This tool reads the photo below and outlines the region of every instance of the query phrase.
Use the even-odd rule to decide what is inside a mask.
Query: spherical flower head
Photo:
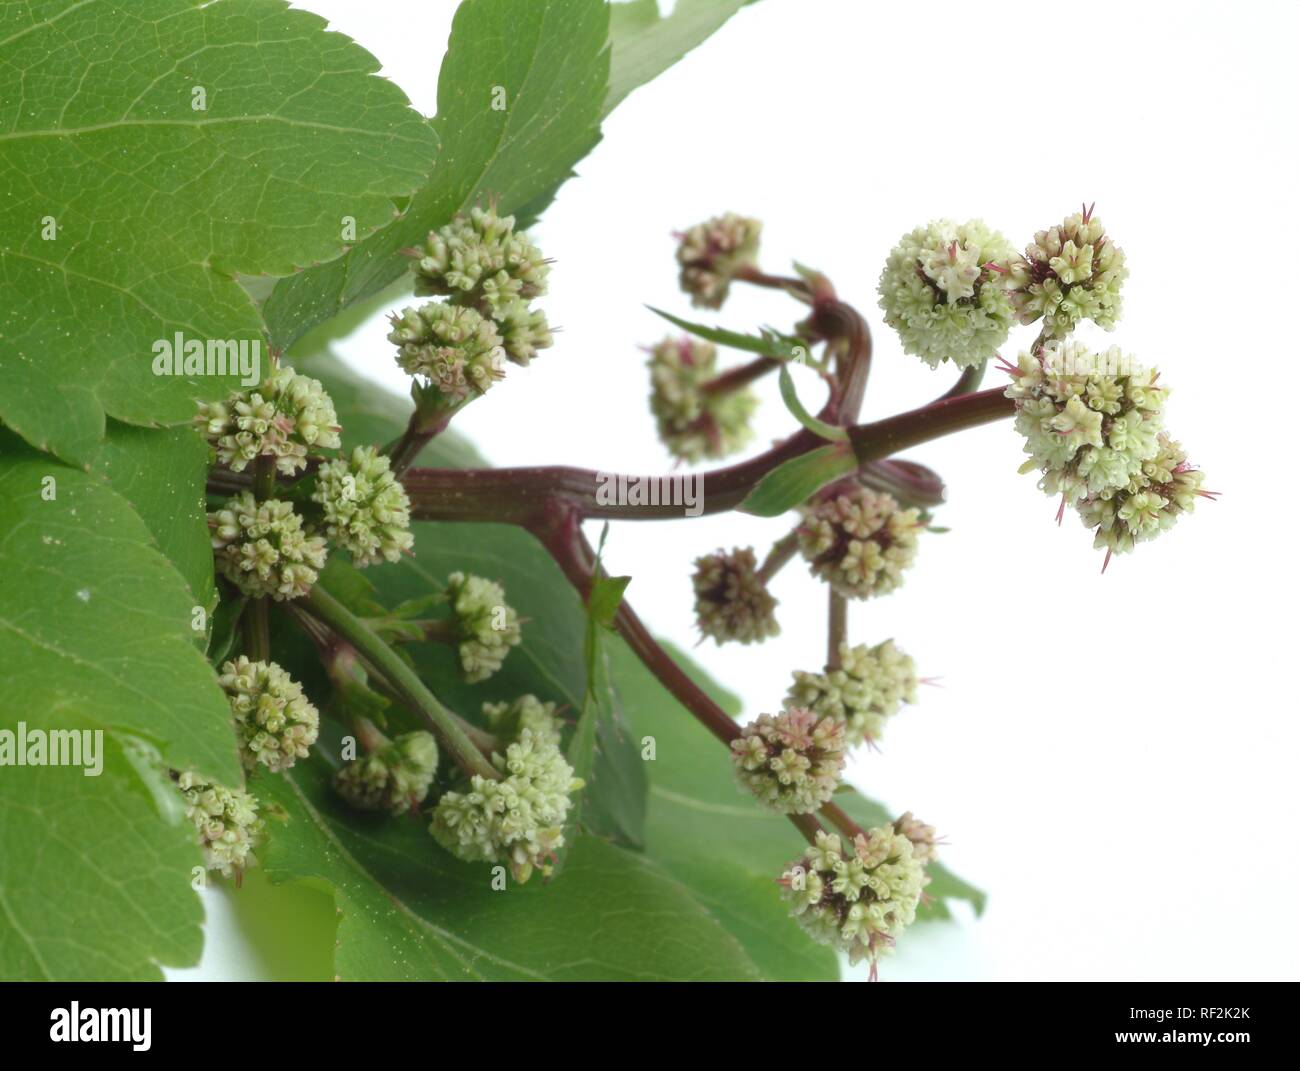
[[[765,809],[778,813],[791,814],[810,813],[830,799],[839,783],[846,759],[844,725],[831,718],[821,718],[807,709],[791,708],[777,715],[764,714],[744,728],[740,736],[730,743],[737,785],[752,794]]]
[[[560,747],[562,728],[555,703],[542,701],[533,695],[528,694],[509,702],[483,704],[482,712],[491,732],[501,739],[516,739],[524,729],[529,730],[538,741]]]
[[[425,378],[451,406],[459,405],[486,392],[503,374],[504,343],[494,323],[474,309],[441,302],[429,302],[417,308],[409,307],[391,318],[392,329],[387,338],[398,348],[397,363],[405,372]]]
[[[1162,432],[1157,436],[1157,447],[1153,456],[1144,462],[1125,487],[1084,500],[1078,507],[1085,527],[1096,528],[1094,547],[1107,550],[1107,563],[1112,554],[1130,552],[1138,543],[1147,541],[1172,528],[1183,514],[1193,511],[1197,497],[1214,498],[1214,493],[1202,489],[1203,473],[1191,465],[1181,445]]]
[[[748,388],[719,392],[704,392],[703,385],[716,376],[717,350],[712,343],[683,336],[679,339],[667,338],[651,349],[649,363],[652,387],[650,406],[660,439],[674,456],[688,462],[722,458],[742,448],[751,439],[750,419],[758,404],[756,395]]]
[[[336,791],[354,808],[365,811],[381,811],[396,815],[416,810],[426,797],[435,775],[439,758],[438,748],[434,737],[426,731],[414,731],[396,737],[367,755],[346,764],[334,775],[333,784]]]
[[[924,866],[937,859],[937,847],[939,840],[936,828],[919,820],[909,811],[900,816],[895,822],[893,827],[895,832],[905,837],[911,842],[913,849],[913,857]]]
[[[880,739],[887,721],[896,714],[903,703],[916,703],[918,680],[914,660],[889,639],[875,646],[841,644],[839,651],[839,666],[821,673],[796,672],[785,702],[812,710],[816,714],[832,718],[844,725],[846,742],[850,746]]]
[[[258,813],[259,805],[255,798],[242,789],[232,789],[206,781],[192,771],[179,774],[177,786],[184,800],[186,817],[193,822],[199,843],[203,850],[207,869],[226,877],[237,876],[255,861],[252,855],[264,834],[264,823]]]
[[[505,356],[515,364],[525,367],[540,350],[550,347],[554,340],[546,315],[542,310],[532,308],[524,298],[514,298],[499,305],[493,312],[493,319],[502,339]]]
[[[502,309],[517,298],[526,301],[546,293],[549,266],[534,243],[524,234],[515,232],[514,216],[500,216],[491,208],[476,207],[429,235],[415,263],[415,294],[451,296],[457,303],[476,307],[485,315],[496,318]]]
[[[948,359],[962,369],[990,358],[1007,337],[1014,318],[1011,305],[990,262],[1010,257],[1013,249],[1003,236],[976,219],[960,224],[939,219],[904,236],[890,254],[877,286],[885,322],[897,331],[906,352],[920,357],[933,368]]]
[[[762,641],[779,633],[774,611],[778,601],[768,592],[764,579],[758,576],[754,550],[747,548],[734,548],[729,554],[721,550],[696,559],[693,579],[697,624],[703,636],[712,637],[717,644],[732,641],[748,644]]]
[[[304,469],[309,452],[338,448],[340,444],[338,420],[332,401],[318,380],[298,374],[288,367],[279,367],[256,389],[234,393],[226,402],[201,403],[194,422],[215,450],[218,462],[236,472],[241,472],[260,456],[274,457],[277,470],[288,475]]]
[[[1043,318],[1043,329],[1049,338],[1065,338],[1081,319],[1089,319],[1110,331],[1121,316],[1121,286],[1128,273],[1123,252],[1106,235],[1101,220],[1092,216],[1090,208],[1067,217],[1061,225],[1038,232],[1022,257],[1012,257],[999,263],[1007,294],[1021,323],[1027,324]]]
[[[505,593],[501,585],[477,576],[457,572],[448,576],[446,596],[453,612],[460,660],[468,682],[475,683],[488,679],[500,668],[509,650],[521,641],[521,632],[517,614],[505,601]]]
[[[1167,390],[1158,384],[1158,371],[1144,368],[1115,349],[1096,354],[1077,343],[1048,343],[1038,356],[1023,352],[1005,394],[1017,402],[1016,429],[1026,437],[1025,452],[1031,456],[1021,471],[1040,471],[1040,487],[1050,495],[1061,495],[1065,503],[1074,504],[1087,497],[1106,496],[1126,486],[1156,452]]]
[[[926,878],[922,864],[915,856],[912,842],[886,824],[858,835],[846,851],[838,835],[818,832],[815,845],[788,867],[779,880],[792,915],[813,939],[847,953],[852,964],[867,958],[874,966],[879,956],[892,953],[898,934],[913,922]]]
[[[319,713],[305,696],[301,687],[275,662],[252,661],[242,655],[223,664],[218,680],[228,698],[238,737],[240,754],[244,767],[250,771],[262,766],[274,773],[292,767],[298,759],[306,758],[319,733]]]
[[[689,295],[693,306],[720,309],[728,294],[731,281],[741,268],[754,266],[757,261],[761,232],[761,222],[729,212],[696,225],[681,234],[676,256],[680,269],[679,279],[682,290]]]
[[[828,582],[835,591],[848,598],[862,598],[889,593],[903,583],[903,571],[913,563],[917,548],[917,535],[923,526],[918,509],[901,509],[893,496],[871,490],[852,479],[839,482],[822,491],[804,510],[804,518],[798,530],[799,549],[809,563],[812,574]]]
[[[324,538],[304,531],[302,519],[288,502],[270,499],[259,502],[250,491],[231,497],[225,507],[207,516],[217,570],[250,597],[270,597],[278,601],[295,599],[308,593],[325,563],[327,550]]]
[[[409,498],[401,483],[392,475],[389,459],[372,446],[354,448],[350,458],[330,461],[320,468],[312,500],[323,506],[326,534],[330,539],[350,552],[355,565],[362,568],[381,561],[396,562],[404,551],[410,550],[414,541],[410,530]]]
[[[502,776],[498,781],[478,774],[456,789],[445,793],[434,808],[430,831],[439,844],[462,860],[506,863],[516,882],[525,883],[536,869],[549,875],[553,858],[564,843],[563,829],[571,803],[571,793],[583,787],[556,742],[525,728],[503,754],[494,754],[491,761]]]

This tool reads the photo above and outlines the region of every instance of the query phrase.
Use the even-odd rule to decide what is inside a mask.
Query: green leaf
[[[546,886],[540,880],[494,889],[491,867],[461,863],[437,847],[421,822],[386,819],[349,810],[331,791],[324,762],[315,758],[258,787],[261,795],[284,808],[289,822],[275,829],[263,854],[263,867],[274,881],[321,880],[332,886],[340,914],[335,972],[342,980],[755,980],[759,973],[738,943],[674,878],[650,860],[587,835],[579,838],[570,852],[563,877]]]
[[[804,361],[808,359],[808,346],[803,340],[781,334],[771,329],[763,329],[760,335],[749,335],[718,327],[711,327],[685,320],[652,306],[646,306],[653,312],[683,330],[713,343],[783,361]]]
[[[433,125],[441,146],[430,180],[413,196],[402,218],[359,244],[343,258],[281,281],[263,307],[273,344],[287,348],[308,329],[382,289],[407,272],[410,263],[400,250],[420,244],[429,233],[479,201],[492,197],[502,213],[511,213],[550,196],[598,141],[602,105],[609,77],[608,12],[601,0],[465,0],[457,10],[439,78],[438,113]],[[505,107],[492,106],[503,90]]]
[[[608,92],[603,110],[606,115],[633,90],[666,70],[717,30],[740,9],[755,0],[678,0],[670,16],[660,17],[657,0],[634,0],[628,3],[613,3],[610,9],[610,37],[613,48]]]
[[[788,365],[783,364],[779,370],[780,393],[787,408],[803,426],[825,440],[833,442],[849,442],[849,437],[845,427],[828,424],[809,413],[799,400]]]
[[[90,457],[90,472],[101,477],[130,504],[148,528],[158,549],[168,558],[185,579],[195,604],[210,613],[217,603],[210,532],[206,520],[205,482],[210,465],[209,448],[202,438],[191,428],[144,429],[110,420],[106,439]],[[193,638],[203,644],[208,631],[194,631]]]
[[[0,976],[9,981],[162,980],[160,965],[183,966],[197,962],[202,946],[202,904],[190,888],[191,874],[201,861],[191,825],[179,810],[179,799],[168,786],[150,785],[111,735],[103,736],[103,767],[99,776],[85,776],[78,767],[5,767],[0,774],[0,911]],[[23,715],[29,729],[94,730],[98,723],[67,708],[27,708]],[[172,794],[173,807],[164,809],[163,787]]]
[[[42,0],[6,7],[0,19],[0,173],[0,283],[8,296],[0,323],[0,418],[31,443],[71,461],[86,462],[105,435],[105,414],[138,425],[182,422],[192,415],[194,399],[224,396],[239,379],[230,375],[154,375],[154,344],[180,333],[192,341],[261,339],[259,312],[235,279],[236,273],[283,275],[343,252],[345,216],[362,236],[394,219],[394,199],[417,188],[430,167],[435,136],[395,85],[374,76],[378,61],[343,35],[325,32],[323,19],[275,0],[133,0],[129,3]]]
[[[196,769],[227,784],[241,781],[228,703],[194,639],[191,626],[194,597],[181,576],[154,546],[149,530],[125,500],[100,479],[32,452],[0,429],[0,604],[0,665],[5,666],[5,701],[0,720],[6,726],[22,717],[56,712],[84,719],[101,728],[135,733],[155,744],[173,766]]]
[[[848,443],[834,443],[811,451],[783,463],[763,477],[739,506],[738,510],[762,517],[775,517],[793,509],[829,483],[856,470],[858,463]]]

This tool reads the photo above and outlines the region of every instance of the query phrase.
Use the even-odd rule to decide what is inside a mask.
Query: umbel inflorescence
[[[782,398],[801,429],[760,456],[710,473],[702,482],[711,512],[736,507],[761,516],[793,515],[792,525],[761,558],[750,545],[698,556],[690,582],[697,628],[716,643],[760,644],[777,634],[778,573],[796,558],[826,591],[828,634],[824,664],[795,671],[784,697],[741,726],[692,684],[628,609],[595,611],[600,556],[584,543],[581,521],[635,509],[583,498],[587,473],[547,466],[493,473],[407,469],[454,415],[554,342],[539,300],[546,292],[550,264],[510,216],[480,205],[433,232],[409,254],[416,302],[391,318],[395,362],[412,378],[413,412],[404,436],[390,444],[342,444],[342,426],[320,382],[279,366],[259,385],[200,408],[195,423],[213,451],[209,523],[216,571],[239,624],[214,666],[249,779],[280,775],[301,762],[325,762],[336,797],[365,823],[422,813],[433,843],[466,863],[485,863],[521,882],[554,866],[582,826],[573,803],[585,772],[556,703],[530,694],[481,702],[471,722],[428,691],[413,644],[446,643],[459,687],[509,687],[503,668],[527,626],[496,580],[458,568],[417,598],[386,610],[354,568],[394,566],[415,550],[411,520],[493,519],[526,527],[552,554],[587,602],[589,661],[602,623],[621,632],[648,668],[727,746],[732,780],[762,810],[789,817],[809,846],[778,878],[789,913],[812,938],[874,967],[923,907],[940,836],[911,814],[857,825],[843,779],[853,748],[879,748],[890,722],[919,698],[916,662],[893,640],[853,643],[847,616],[851,601],[886,597],[901,588],[943,494],[941,480],[922,466],[890,457],[898,447],[1000,417],[1013,419],[1041,488],[1079,515],[1108,559],[1166,531],[1208,491],[1165,425],[1168,388],[1160,374],[1113,348],[1099,353],[1072,337],[1086,321],[1109,331],[1119,319],[1126,259],[1089,208],[1035,235],[1023,253],[981,220],[938,220],[908,231],[885,260],[878,300],[905,353],[962,370],[958,384],[929,406],[872,424],[857,424],[870,348],[866,324],[820,273],[798,266],[796,278],[767,275],[758,266],[760,223],[728,212],[678,234],[679,282],[694,306],[718,309],[738,284],[778,290],[808,307],[791,331],[748,336],[671,319],[689,332],[649,347],[650,409],[661,442],[679,463],[723,458],[751,441],[758,378],[780,369]],[[210,868],[237,878],[267,833],[263,809],[246,788],[217,785],[193,771],[173,775]],[[336,694],[318,708],[269,649],[276,627],[299,625],[322,659]],[[976,391],[987,364],[1021,324],[1037,325],[1038,336],[1018,353],[1006,389]],[[816,377],[829,394],[816,416],[800,405],[795,377]],[[748,351],[747,364],[721,368],[720,342]],[[320,749],[343,731],[339,761]],[[321,716],[341,722],[324,734]]]

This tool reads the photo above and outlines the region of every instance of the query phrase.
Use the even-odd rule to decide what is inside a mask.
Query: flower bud
[[[933,368],[948,359],[962,369],[990,358],[1007,337],[1013,320],[1012,308],[996,273],[986,265],[991,261],[1010,257],[1013,249],[1003,236],[976,219],[959,225],[949,220],[938,220],[905,235],[890,254],[877,286],[885,322],[899,333],[905,352],[920,357]]]
[[[225,507],[208,515],[216,567],[220,573],[250,597],[270,597],[279,601],[301,597],[309,592],[326,560],[326,543],[322,537],[304,532],[302,519],[288,502],[271,499],[259,502],[250,491],[231,497]]]
[[[203,850],[207,869],[226,877],[237,876],[254,862],[252,854],[264,834],[264,823],[258,814],[259,804],[255,798],[242,789],[231,789],[204,780],[193,772],[183,772],[177,778],[177,786],[185,802],[185,816],[194,823],[198,841]]]
[[[680,267],[680,285],[695,307],[720,308],[728,294],[731,281],[740,268],[754,265],[757,259],[762,225],[758,220],[727,213],[690,228],[681,235],[676,257]]]
[[[406,373],[424,377],[442,396],[449,406],[457,406],[486,392],[503,374],[503,343],[495,325],[474,309],[440,302],[429,302],[417,308],[409,307],[391,318],[392,329],[387,338],[398,347],[397,362]]]
[[[756,560],[752,548],[736,548],[730,553],[721,551],[698,558],[693,579],[697,623],[702,635],[712,637],[718,645],[731,640],[745,644],[762,641],[780,632],[774,613],[777,602],[756,572]]]
[[[437,769],[439,754],[435,738],[426,731],[412,731],[383,744],[372,752],[345,765],[333,777],[333,787],[354,808],[365,811],[385,811],[395,816],[416,809],[425,800]]]
[[[926,878],[921,862],[915,856],[912,842],[888,825],[857,835],[846,854],[839,836],[818,831],[815,844],[785,870],[780,880],[793,917],[813,939],[847,953],[851,964],[867,958],[874,966],[879,956],[892,953],[898,934],[913,922]]]
[[[845,742],[843,725],[831,718],[821,718],[806,709],[792,708],[775,715],[764,714],[744,727],[740,736],[730,743],[737,784],[752,794],[765,809],[784,814],[809,813],[830,799],[839,783],[845,762]]]
[[[349,460],[338,459],[321,466],[312,500],[324,506],[325,532],[329,538],[349,551],[355,565],[362,568],[383,560],[394,562],[414,544],[410,530],[409,498],[404,488],[391,472],[389,459],[372,447],[356,447]]]
[[[902,703],[916,703],[918,680],[913,659],[895,646],[891,639],[875,646],[842,644],[839,650],[840,667],[820,673],[796,672],[785,702],[811,709],[816,714],[826,716],[844,724],[847,746],[879,740],[887,721],[900,709]]]
[[[448,577],[446,595],[453,612],[460,660],[468,682],[475,683],[488,679],[500,668],[509,650],[521,641],[521,632],[516,612],[505,601],[505,590],[498,584],[483,578],[456,572]]]
[[[1043,330],[1049,338],[1065,338],[1082,319],[1089,319],[1107,330],[1113,329],[1121,313],[1121,287],[1128,274],[1123,253],[1108,237],[1100,220],[1092,217],[1090,208],[1067,217],[1061,225],[1038,232],[1022,257],[1007,258],[1000,265],[1008,297],[1022,325],[1044,319]]]
[[[319,712],[304,695],[301,687],[275,662],[255,662],[242,655],[223,664],[218,680],[228,697],[238,736],[241,759],[245,768],[250,771],[261,765],[274,773],[292,767],[299,758],[306,758],[319,732]]]
[[[430,832],[443,848],[464,861],[505,862],[517,882],[525,883],[536,869],[549,875],[554,856],[565,843],[563,828],[571,805],[571,793],[583,787],[561,751],[558,742],[524,727],[515,742],[508,745],[504,754],[494,753],[491,761],[502,776],[499,781],[476,774],[440,798],[433,812]]]
[[[650,405],[660,439],[674,456],[688,462],[725,457],[744,446],[752,436],[749,421],[757,405],[757,397],[747,388],[718,392],[704,392],[701,387],[716,376],[717,351],[714,345],[706,341],[683,337],[679,339],[667,338],[653,348],[648,364],[652,386]]]
[[[893,496],[868,489],[853,479],[838,482],[818,494],[804,510],[804,518],[798,530],[799,547],[813,574],[829,583],[834,590],[847,598],[862,598],[889,593],[902,584],[904,570],[915,561],[918,533],[922,526],[918,509],[901,509]]]
[[[274,370],[257,389],[234,393],[227,401],[201,404],[195,419],[196,425],[215,450],[218,462],[235,472],[241,472],[259,456],[274,457],[277,470],[287,476],[304,469],[308,452],[339,448],[340,442],[338,420],[332,401],[319,381],[297,373],[286,366]]]

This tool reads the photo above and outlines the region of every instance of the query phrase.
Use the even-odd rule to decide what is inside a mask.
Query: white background
[[[1295,594],[1295,308],[1299,270],[1296,46],[1300,7],[1292,3],[1099,3],[1000,8],[962,2],[880,5],[844,0],[761,0],[668,73],[624,102],[534,233],[555,264],[545,308],[564,333],[531,368],[517,369],[455,422],[498,464],[560,462],[640,473],[669,467],[645,404],[644,345],[665,333],[643,302],[692,315],[675,282],[672,231],[729,208],[764,219],[764,267],[784,272],[794,257],[824,270],[874,324],[877,358],[864,414],[873,418],[929,400],[954,378],[905,356],[874,305],[882,260],[902,233],[934,217],[981,217],[1017,244],[1091,200],[1131,265],[1120,328],[1083,337],[1130,351],[1174,387],[1168,422],[1223,497],[1100,575],[1101,557],[1073,515],[1057,528],[1054,504],[1018,471],[1022,442],[1006,422],[911,451],[946,477],[951,498],[937,521],[954,531],[927,537],[902,591],[852,610],[855,643],[894,637],[940,682],[890,724],[880,753],[862,756],[853,780],[896,810],[911,809],[947,834],[946,862],[991,893],[987,914],[909,934],[887,978],[1058,979],[1296,978],[1298,966],[1296,758],[1300,735],[1293,681]],[[791,523],[733,516],[614,526],[607,555],[614,571],[634,574],[628,598],[657,631],[687,646],[695,643],[688,578],[693,557],[721,545],[767,545]],[[758,648],[700,648],[702,661],[756,713],[778,705],[793,668],[821,668],[825,596],[796,559],[776,581],[783,636]],[[370,50],[425,114],[435,111],[437,69],[454,3],[304,0]],[[740,329],[792,325],[799,308],[777,295],[748,291],[710,318]],[[353,366],[402,389],[379,317],[341,346]],[[761,443],[788,433],[792,424],[769,382],[758,424]],[[810,406],[820,398],[811,374],[799,383]],[[1023,327],[1006,346],[1011,357],[1034,333]]]

